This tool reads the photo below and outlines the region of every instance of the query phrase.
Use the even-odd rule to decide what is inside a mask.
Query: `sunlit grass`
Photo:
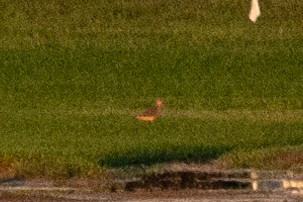
[[[95,1],[83,2],[54,0],[50,2],[36,0],[19,2],[7,1],[0,3],[0,17],[2,25],[0,29],[0,136],[0,151],[5,167],[10,165],[22,174],[30,176],[60,176],[65,177],[95,175],[108,167],[148,164],[177,161],[209,163],[217,159],[228,162],[231,158],[230,166],[263,168],[256,162],[269,151],[275,154],[276,148],[283,148],[287,151],[300,150],[302,144],[303,120],[302,116],[303,102],[303,51],[302,2],[298,1],[273,1],[261,2],[261,16],[255,25],[248,20],[249,1],[227,1],[223,2],[188,0],[182,2],[162,0],[134,1]],[[165,106],[163,116],[153,123],[140,123],[133,117],[137,111],[153,103],[156,97],[162,97]],[[276,158],[271,158],[270,165],[264,164],[264,168],[274,168]],[[280,167],[286,169],[294,167],[290,162]],[[293,162],[297,165],[302,164],[301,160]]]

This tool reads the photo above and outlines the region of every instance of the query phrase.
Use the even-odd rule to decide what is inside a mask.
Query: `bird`
[[[251,3],[251,9],[249,13],[249,19],[253,22],[255,23],[257,19],[261,14],[260,8],[258,0],[252,0]]]
[[[157,98],[155,102],[155,106],[150,106],[152,107],[147,108],[142,112],[136,115],[136,118],[141,121],[150,122],[154,121],[156,119],[160,116],[163,106],[163,100],[159,98]]]

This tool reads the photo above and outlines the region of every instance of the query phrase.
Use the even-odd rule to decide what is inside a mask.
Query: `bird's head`
[[[163,104],[163,100],[159,98],[157,98],[156,101],[156,105],[157,107],[161,107]]]

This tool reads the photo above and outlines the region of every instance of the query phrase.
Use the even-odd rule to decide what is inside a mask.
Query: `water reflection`
[[[303,180],[302,176],[295,177],[293,173],[284,174],[276,174],[276,176],[271,172],[272,177],[271,175],[270,177],[266,176],[266,172],[263,172],[251,171],[251,181],[253,190],[265,190],[286,189],[303,189]],[[298,178],[296,179],[290,179],[292,178]]]
[[[208,190],[231,189],[242,189],[258,191],[284,190],[291,189],[303,189],[303,177],[298,175],[273,172],[244,170],[238,171],[219,171],[205,172],[195,170],[197,171],[182,171],[174,172],[152,173],[147,174],[142,177],[135,180],[131,180],[124,184],[125,190],[132,191],[139,189],[170,189],[193,189]]]

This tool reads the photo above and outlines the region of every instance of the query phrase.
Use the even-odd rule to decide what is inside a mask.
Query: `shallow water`
[[[106,183],[101,180],[77,179],[63,180],[59,181],[43,180],[8,179],[0,181],[0,201],[12,201],[14,202],[27,200],[38,201],[240,201],[303,201],[303,173],[282,172],[274,171],[236,170],[208,170],[207,172],[197,169],[189,170],[185,170],[146,173],[140,177],[135,178],[123,179],[111,181],[111,188],[106,190],[102,188]]]

